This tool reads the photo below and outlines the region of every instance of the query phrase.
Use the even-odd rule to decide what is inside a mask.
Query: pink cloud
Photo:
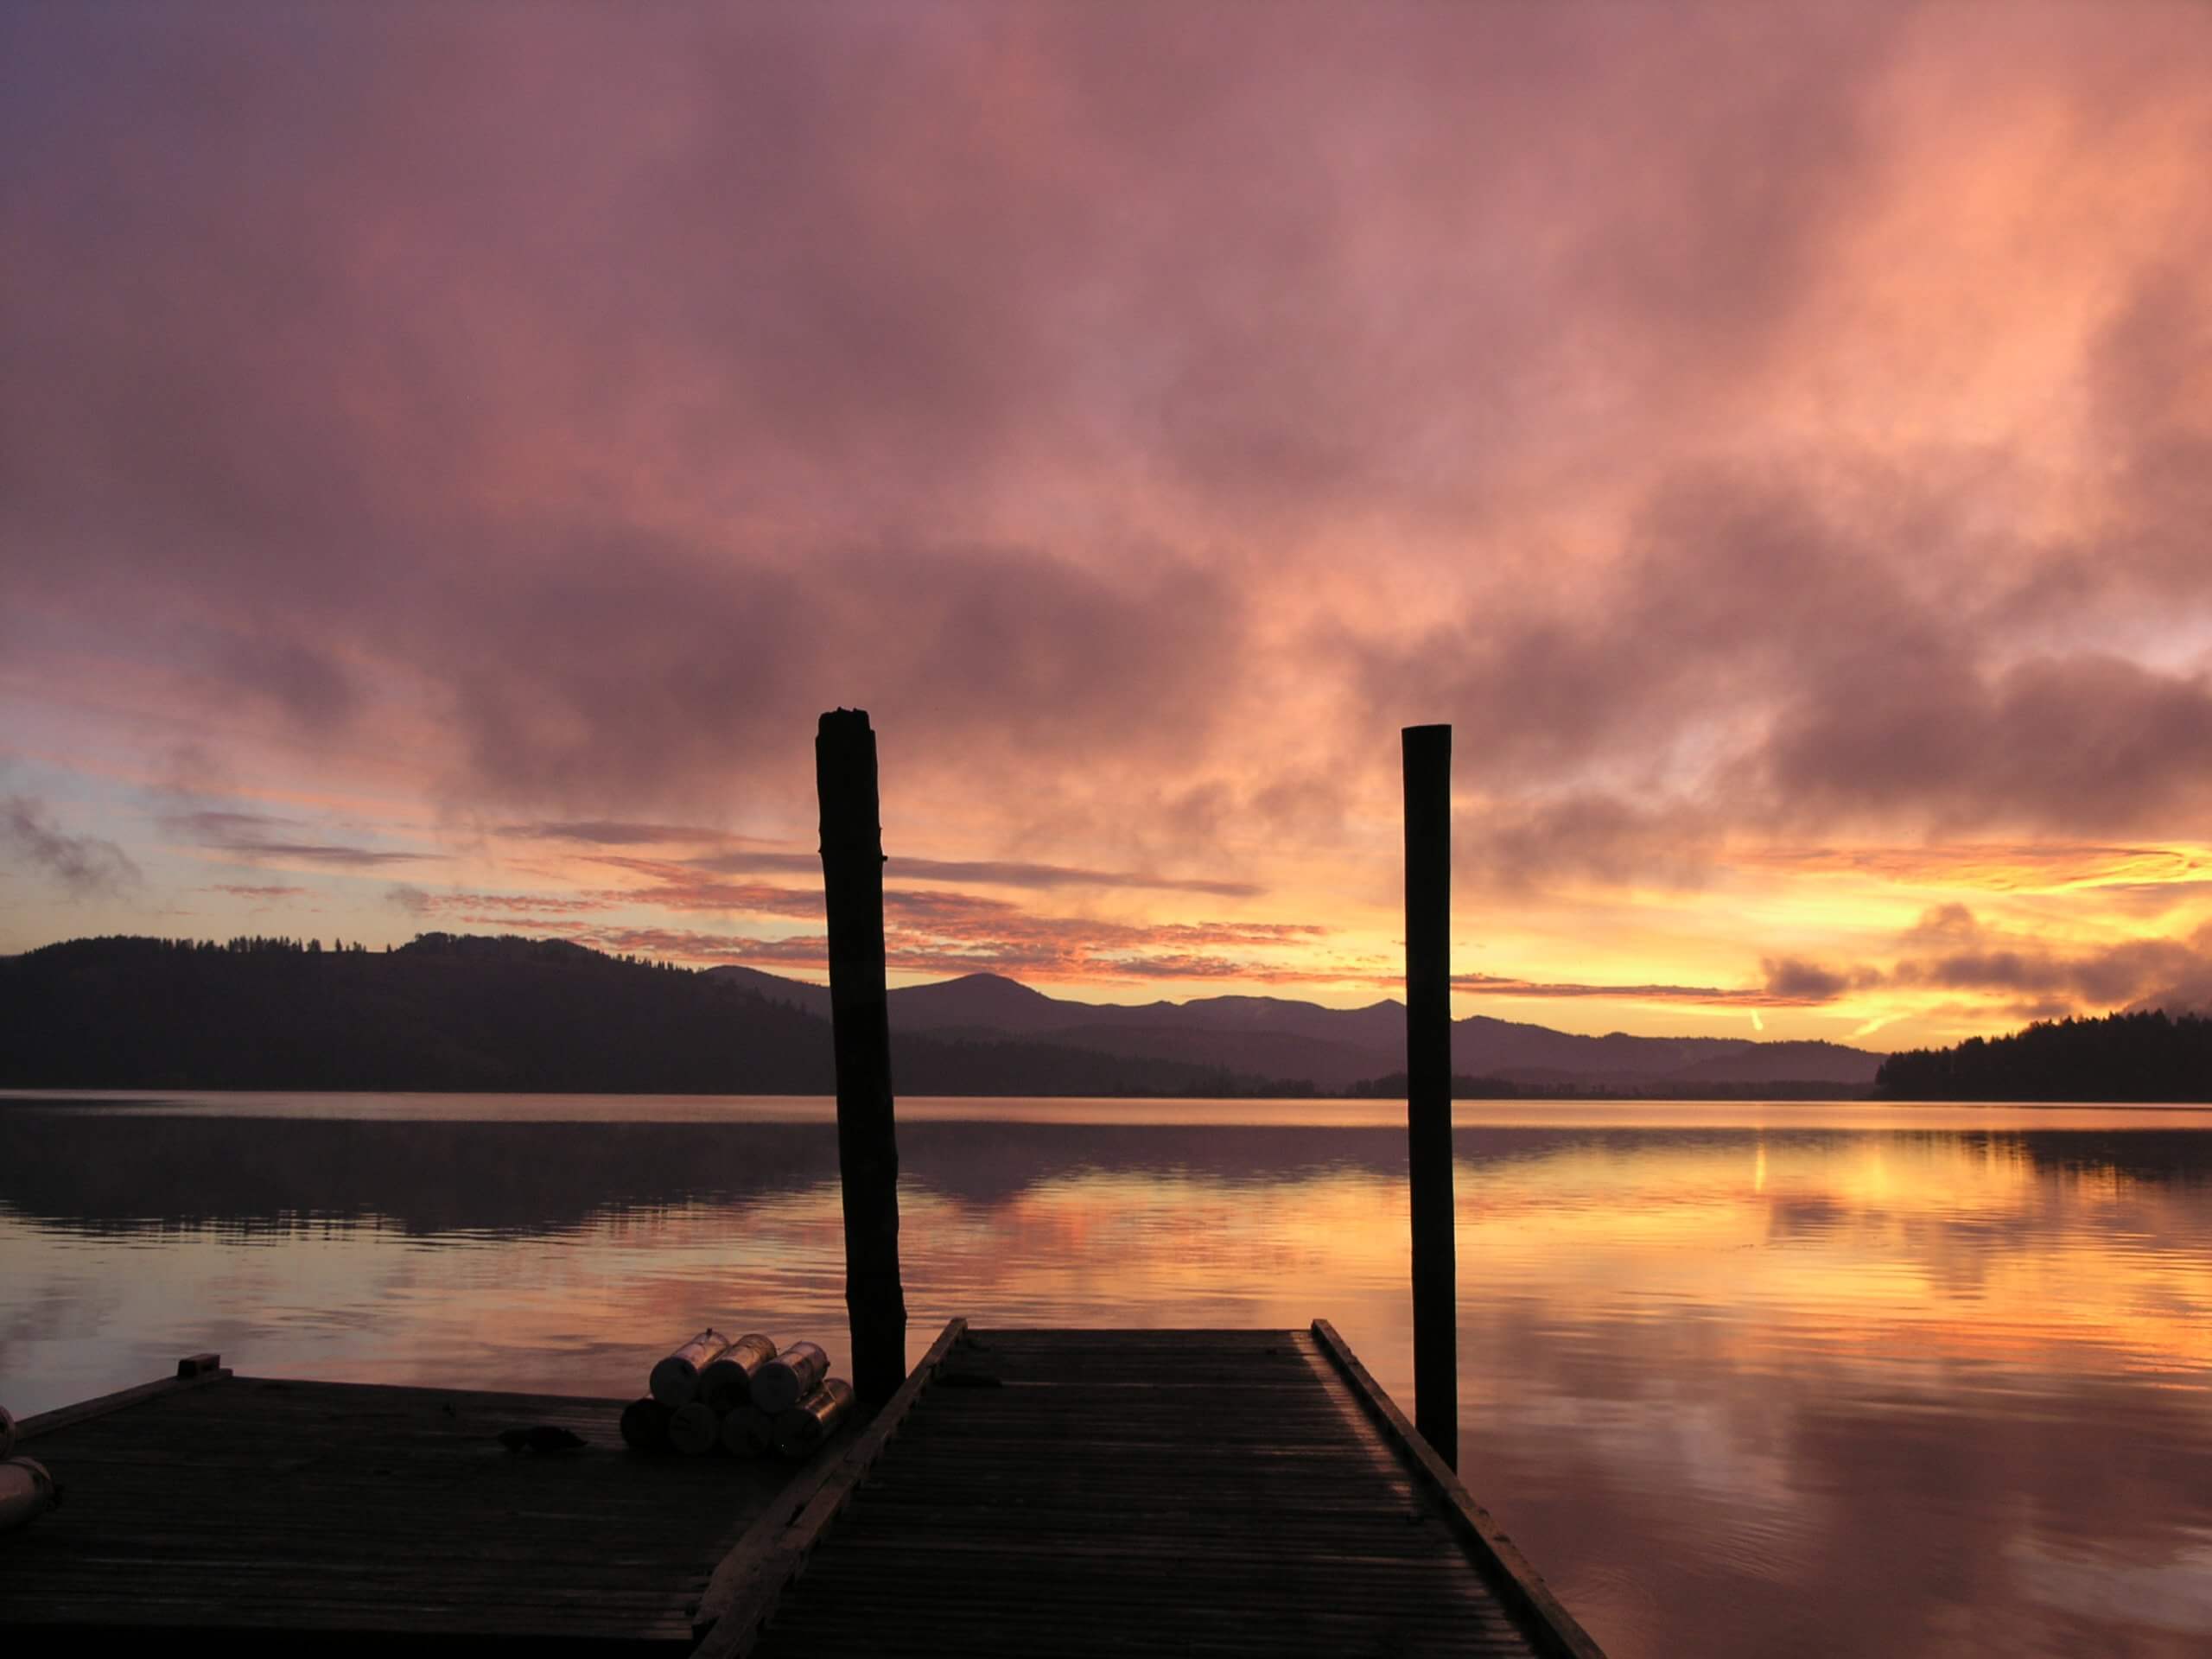
[[[310,869],[335,884],[475,857],[438,913],[600,919],[620,908],[814,928],[810,732],[823,708],[868,706],[880,731],[892,912],[904,950],[1065,976],[1325,969],[1332,935],[1258,932],[1281,918],[1370,932],[1395,870],[1395,728],[1445,718],[1459,734],[1460,883],[1507,927],[1548,906],[1548,936],[1599,938],[1640,893],[1829,879],[1789,851],[1981,843],[2041,849],[2189,842],[2212,811],[2211,512],[2212,222],[2201,183],[2212,101],[2212,14],[2188,6],[1506,8],[1281,3],[1258,29],[1236,7],[675,8],[651,31],[605,15],[392,3],[324,14],[217,0],[188,10],[18,9],[0,54],[0,177],[13,255],[0,275],[0,695],[60,753],[121,773],[158,731],[261,798],[389,802],[396,828],[205,805],[166,816],[173,841],[233,863]],[[1834,953],[1722,905],[1630,959],[1516,982],[1530,996],[1700,995],[1716,928],[1815,977]],[[60,833],[146,868],[162,843],[123,811]],[[1075,913],[1141,902],[1156,928]],[[2166,891],[2179,930],[2205,902]]]

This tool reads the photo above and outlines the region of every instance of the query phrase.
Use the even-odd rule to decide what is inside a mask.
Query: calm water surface
[[[1467,1479],[1616,1659],[1793,1653],[2202,1655],[2212,1651],[2212,1112],[2085,1109],[1466,1103],[1458,1128],[1463,1465]],[[822,1101],[263,1095],[0,1098],[0,1401],[27,1413],[162,1373],[180,1353],[207,1346],[257,1373],[632,1395],[652,1356],[704,1323],[845,1339],[834,1130]],[[1402,1405],[1412,1402],[1402,1106],[1382,1103],[902,1102],[904,1255],[913,1353],[956,1312],[986,1323],[1290,1325],[1331,1317]]]

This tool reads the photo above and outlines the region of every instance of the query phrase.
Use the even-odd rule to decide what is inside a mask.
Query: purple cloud
[[[136,886],[143,879],[139,868],[115,842],[101,836],[68,832],[60,826],[43,802],[24,795],[11,795],[0,801],[0,849],[77,899],[111,893]]]

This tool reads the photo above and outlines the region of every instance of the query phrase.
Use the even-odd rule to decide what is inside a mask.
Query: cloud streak
[[[1786,977],[1762,987],[1730,988],[1655,984],[1614,984],[1539,981],[1507,976],[1472,974],[1453,976],[1451,985],[1455,991],[1473,995],[1572,1001],[1596,999],[1611,1001],[1725,1007],[1745,1007],[1753,1009],[1818,1006],[1833,999],[1823,975],[1819,982],[1809,984]]]
[[[985,885],[1042,891],[1068,888],[1157,891],[1233,898],[1255,897],[1265,890],[1256,883],[1033,863],[1018,861],[931,859],[893,853],[887,855],[887,878]],[[696,868],[729,874],[820,874],[818,854],[747,850],[705,855],[688,861]]]
[[[299,863],[341,869],[372,870],[395,865],[424,861],[435,855],[425,852],[382,849],[336,842],[289,838],[308,827],[299,820],[252,813],[199,809],[166,816],[162,823],[170,832],[194,845],[251,862]]]
[[[1859,992],[1882,991],[1969,993],[1993,995],[2030,1017],[2126,1007],[2163,1007],[2171,1012],[2212,1008],[2212,924],[2199,927],[2185,938],[2152,936],[2071,949],[1987,925],[1962,904],[1933,907],[1898,939],[1899,953],[1891,964],[1838,968],[1796,959],[1768,960],[1764,965],[1769,991],[1816,1005]]]
[[[750,839],[709,828],[607,819],[500,824],[495,830],[500,836],[522,839],[570,842],[595,846],[660,846],[741,842]]]
[[[61,828],[44,803],[25,795],[11,795],[0,801],[0,851],[77,899],[115,894],[141,884],[143,873],[115,842],[93,835],[72,833]]]

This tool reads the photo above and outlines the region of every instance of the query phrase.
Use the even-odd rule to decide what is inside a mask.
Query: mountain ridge
[[[289,939],[236,939],[226,944],[121,937],[62,942],[0,961],[0,1087],[773,1094],[821,1095],[835,1088],[828,988],[745,968],[695,970],[607,955],[569,942],[434,933],[382,952]],[[1403,1068],[1403,1010],[1388,1000],[1351,1010],[1269,997],[1224,997],[1128,1006],[1076,1003],[996,976],[971,976],[890,992],[893,1081],[906,1096],[1266,1095],[1363,1093]],[[1740,1093],[1764,1087],[1864,1093],[1882,1057],[1831,1045],[1575,1035],[1474,1015],[1452,1027],[1453,1072],[1498,1092]]]
[[[1318,1090],[1342,1089],[1404,1069],[1403,1006],[1393,998],[1346,1010],[1294,999],[1238,995],[1128,1005],[1089,1003],[1054,997],[1004,976],[980,973],[889,991],[892,1029],[968,1039],[1013,1034],[1119,1058],[1211,1061],[1230,1070],[1307,1078]],[[1453,1072],[1559,1087],[1581,1082],[1611,1088],[1643,1083],[1831,1083],[1851,1088],[1870,1087],[1885,1055],[1829,1042],[1705,1037],[1642,1037],[1618,1032],[1592,1037],[1477,1014],[1452,1023]],[[828,1005],[828,988],[747,968],[721,967],[706,973],[795,1006]]]

